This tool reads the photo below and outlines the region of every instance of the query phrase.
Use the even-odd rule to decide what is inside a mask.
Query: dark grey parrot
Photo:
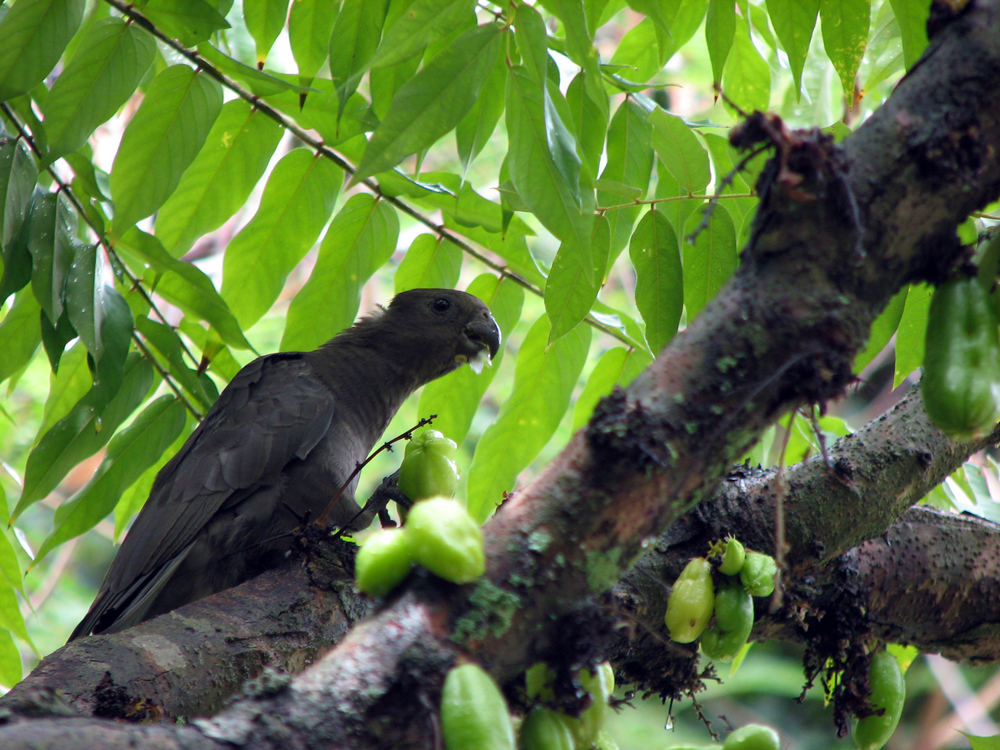
[[[399,407],[415,389],[467,363],[479,367],[499,350],[500,332],[486,305],[468,293],[441,289],[417,289],[398,294],[386,309],[362,319],[313,352],[274,353],[252,361],[237,374],[178,453],[158,473],[150,495],[123,542],[87,615],[72,633],[70,641],[88,634],[116,632],[236,584],[280,563],[290,546],[290,532],[308,518],[317,519],[381,436]],[[328,524],[361,528],[371,523],[374,511],[361,512],[354,497],[357,476],[346,487],[327,517]]]

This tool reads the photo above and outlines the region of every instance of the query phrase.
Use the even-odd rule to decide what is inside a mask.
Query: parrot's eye
[[[452,303],[450,299],[444,297],[440,297],[433,300],[432,306],[435,312],[442,313],[450,309]]]

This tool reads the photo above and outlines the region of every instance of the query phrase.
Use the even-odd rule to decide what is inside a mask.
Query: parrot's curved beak
[[[465,338],[474,350],[469,355],[474,356],[488,348],[490,359],[496,356],[501,342],[501,336],[499,328],[490,313],[484,310],[482,317],[475,320],[466,327],[463,332]]]
[[[481,373],[485,365],[492,364],[492,360],[499,350],[501,339],[500,330],[492,316],[487,310],[483,310],[482,314],[465,327],[459,343],[459,351],[455,360],[461,364],[468,363],[475,373]]]

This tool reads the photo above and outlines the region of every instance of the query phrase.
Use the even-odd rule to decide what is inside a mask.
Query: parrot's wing
[[[116,613],[115,622],[129,611],[145,611],[204,527],[221,508],[232,506],[261,488],[278,483],[283,469],[293,460],[306,458],[328,431],[334,414],[334,397],[300,353],[280,353],[259,358],[243,368],[224,391],[187,442],[158,474],[149,498],[133,524],[107,574],[92,608],[70,638],[89,633],[105,615]]]

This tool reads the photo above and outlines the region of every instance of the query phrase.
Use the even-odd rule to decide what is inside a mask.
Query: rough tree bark
[[[632,386],[602,401],[593,419],[538,479],[511,499],[486,526],[489,569],[483,581],[461,588],[420,577],[373,617],[355,626],[334,650],[293,680],[270,681],[220,713],[187,726],[128,727],[90,718],[17,720],[0,729],[0,747],[126,747],[138,742],[150,747],[417,747],[434,742],[436,707],[445,671],[462,658],[477,659],[503,684],[540,658],[556,666],[566,684],[572,669],[603,657],[613,639],[613,621],[594,601],[617,581],[652,540],[713,491],[731,465],[775,418],[795,407],[836,396],[852,378],[850,365],[876,315],[905,282],[940,280],[962,256],[954,228],[970,213],[1000,196],[1000,0],[974,0],[947,22],[939,18],[930,47],[882,108],[839,148],[818,133],[786,133],[774,122],[755,117],[742,133],[744,142],[772,140],[776,153],[758,183],[761,200],[751,237],[735,277]],[[944,560],[942,551],[912,558],[915,549],[937,539],[952,548],[956,534],[967,541],[985,533],[906,517],[887,536],[921,566]],[[879,560],[875,540],[848,555],[874,550],[859,573],[912,594],[913,571],[905,576],[898,558],[883,550]],[[861,525],[856,542],[881,534],[912,497],[906,490],[864,500],[864,514],[880,519]],[[795,553],[826,559],[844,544],[832,533],[821,547],[793,549],[792,572],[803,562]],[[867,477],[838,462],[832,468],[850,496]],[[855,647],[863,651],[870,624],[863,624]],[[958,602],[940,596],[941,607],[949,612]],[[820,517],[795,520],[807,531]]]

